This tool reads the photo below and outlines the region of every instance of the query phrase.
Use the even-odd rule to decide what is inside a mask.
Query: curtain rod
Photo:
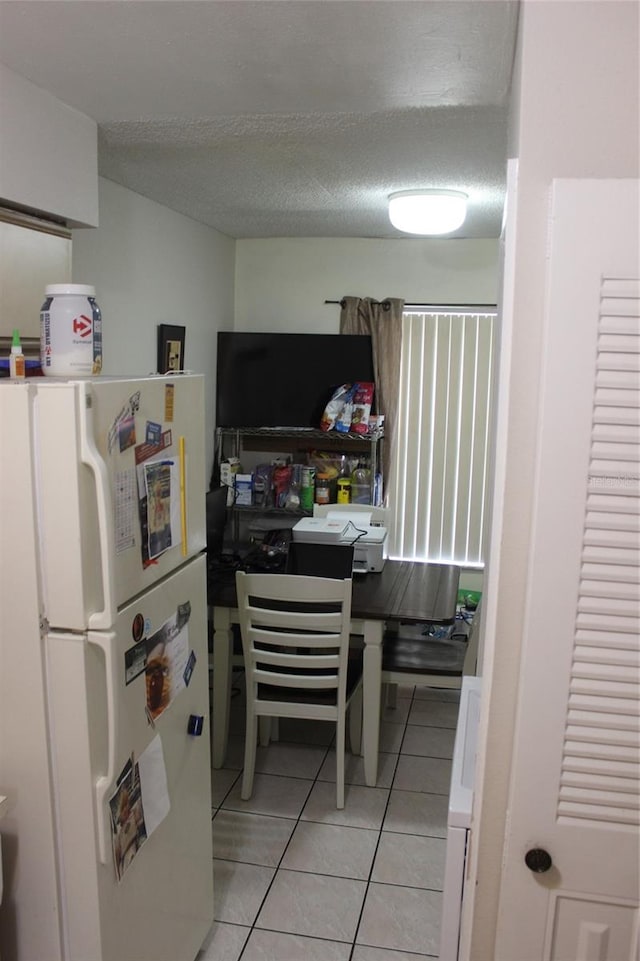
[[[410,309],[436,308],[441,309],[444,307],[449,308],[479,308],[496,309],[496,304],[453,304],[449,303],[445,304],[405,303],[403,307]],[[325,300],[323,304],[329,304],[340,305],[343,309],[345,305],[344,300]],[[373,300],[372,303],[376,304],[385,303]]]

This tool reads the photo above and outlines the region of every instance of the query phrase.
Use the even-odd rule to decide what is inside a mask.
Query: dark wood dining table
[[[460,569],[455,565],[387,560],[381,573],[354,574],[352,585],[352,634],[363,634],[364,641],[362,754],[364,759],[365,783],[374,787],[377,781],[381,694],[382,643],[386,624],[399,622],[451,625],[455,618]],[[208,601],[213,618],[213,703],[212,764],[215,769],[223,766],[227,750],[233,657],[233,624],[238,622],[235,577],[209,584]]]

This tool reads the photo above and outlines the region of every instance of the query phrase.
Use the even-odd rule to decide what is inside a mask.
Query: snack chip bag
[[[353,407],[351,425],[351,431],[364,434],[368,432],[369,419],[374,392],[374,384],[369,382],[357,383],[353,399]]]
[[[354,384],[348,393],[346,398],[335,424],[335,428],[337,432],[348,433],[351,428],[353,409],[353,397],[356,391],[358,385]]]
[[[334,428],[339,417],[345,405],[353,396],[354,390],[357,385],[347,384],[343,384],[335,390],[331,398],[326,406],[320,422],[320,428],[324,431],[328,431]]]

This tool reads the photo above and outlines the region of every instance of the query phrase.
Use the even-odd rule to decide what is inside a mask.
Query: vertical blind
[[[488,461],[495,309],[428,307],[403,312],[401,375],[396,453],[390,479],[389,500],[391,507],[390,556],[417,561],[451,562],[470,567],[483,567],[483,537],[485,521],[485,491]]]

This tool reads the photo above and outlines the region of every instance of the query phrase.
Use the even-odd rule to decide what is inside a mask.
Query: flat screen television
[[[319,428],[322,413],[335,388],[344,383],[358,381],[374,382],[371,338],[367,335],[219,332],[217,348],[216,423],[218,427],[244,428],[253,427],[304,427]]]

